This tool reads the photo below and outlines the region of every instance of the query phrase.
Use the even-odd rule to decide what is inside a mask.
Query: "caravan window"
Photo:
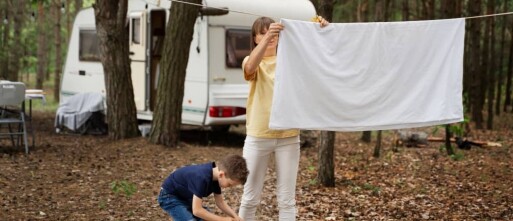
[[[132,21],[133,26],[132,27],[132,43],[136,44],[140,44],[141,40],[140,31],[140,18],[133,18]]]
[[[251,30],[235,30],[231,29],[226,31],[226,66],[230,68],[241,68],[243,59],[250,53],[250,40]]]
[[[100,61],[99,45],[98,38],[96,32],[96,30],[80,30],[79,37],[79,60],[82,61]]]

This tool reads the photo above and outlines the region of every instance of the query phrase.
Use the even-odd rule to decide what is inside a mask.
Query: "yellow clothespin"
[[[314,16],[311,20],[313,22],[321,23],[319,22],[321,22],[321,17],[318,15]]]

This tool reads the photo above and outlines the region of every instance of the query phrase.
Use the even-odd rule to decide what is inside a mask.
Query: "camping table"
[[[34,132],[32,124],[32,100],[39,99],[41,100],[43,104],[46,104],[46,100],[44,92],[42,90],[32,89],[27,89],[25,95],[25,100],[22,105],[22,109],[26,114],[26,120],[29,124],[30,130],[29,128],[32,138],[32,147],[36,146],[35,145],[35,139]],[[25,103],[26,101],[30,102],[28,107],[29,111],[25,112]]]

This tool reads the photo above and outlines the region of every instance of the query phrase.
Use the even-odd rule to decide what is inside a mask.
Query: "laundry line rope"
[[[201,4],[198,4],[184,1],[176,0],[170,0],[170,1],[179,3],[191,5],[196,6],[212,8],[216,9],[221,10],[238,13],[243,14],[250,15],[258,17],[270,17],[268,16],[260,15],[252,13],[240,11],[228,9],[226,8],[214,7]]]
[[[185,4],[203,7],[207,7],[232,12],[260,17],[268,17],[270,16],[266,16],[252,13],[235,10],[233,10],[225,8],[214,7],[201,4],[198,4],[184,1],[178,0],[168,0],[170,1]],[[500,13],[484,15],[476,16],[463,17],[461,18],[468,19],[472,19],[490,17],[495,17],[500,16],[509,15],[513,14],[513,12],[503,12],[505,13]]]

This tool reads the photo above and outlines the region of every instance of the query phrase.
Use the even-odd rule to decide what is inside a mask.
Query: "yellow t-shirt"
[[[272,103],[275,76],[276,56],[271,56],[269,57],[264,57],[260,63],[255,78],[249,81],[250,87],[249,96],[247,101],[246,114],[246,134],[252,136],[262,138],[283,138],[296,136],[299,134],[299,130],[294,129],[290,130],[272,130],[268,128]],[[247,56],[243,61],[242,66],[243,68],[249,57]]]

